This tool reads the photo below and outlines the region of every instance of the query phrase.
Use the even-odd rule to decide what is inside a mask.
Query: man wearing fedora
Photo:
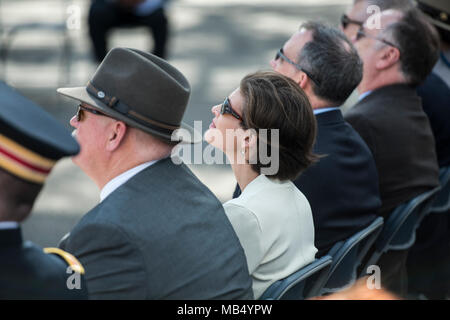
[[[20,225],[30,214],[34,203],[51,169],[61,157],[78,154],[79,146],[70,134],[61,124],[42,109],[4,83],[0,82],[0,255],[0,299],[87,299],[87,292],[83,277],[84,268],[72,255],[57,248],[41,248],[31,242],[23,240]]]
[[[193,131],[190,127],[181,123],[190,95],[190,85],[182,73],[162,59],[148,53],[132,49],[116,48],[110,51],[86,87],[58,89],[59,93],[80,101],[77,114],[69,122],[75,128],[74,135],[81,146],[81,153],[72,159],[100,188],[100,203],[85,215],[69,234],[60,242],[60,247],[70,251],[80,259],[86,270],[88,290],[91,298],[98,299],[252,299],[251,282],[243,249],[217,198],[195,176],[184,164],[176,165],[170,156],[174,144],[196,142],[185,138],[181,141],[173,138],[175,129],[182,128]]]

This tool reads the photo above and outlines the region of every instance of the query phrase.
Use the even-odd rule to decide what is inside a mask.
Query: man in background
[[[147,27],[153,36],[154,44],[152,53],[162,58],[167,58],[167,45],[169,34],[169,22],[166,15],[164,5],[167,0],[92,0],[89,12],[88,22],[89,26],[89,33],[93,46],[95,58],[99,64],[103,60],[108,50],[107,45],[107,41],[108,33],[114,28],[143,26]]]
[[[450,165],[450,62],[450,18],[449,2],[444,0],[426,0],[417,2],[418,9],[425,13],[436,28],[440,36],[440,44],[441,52],[438,60],[432,71],[421,85],[417,86],[417,93],[422,99],[422,106],[429,119],[434,138],[437,157],[441,171]],[[408,271],[408,290],[411,295],[425,294],[429,298],[445,298],[450,287],[450,266],[450,241],[449,236],[450,214],[430,214],[423,219],[416,233],[416,240],[408,255],[407,267]],[[414,7],[415,3],[410,0],[355,0],[353,4],[341,19],[341,27],[349,39],[355,36],[359,28],[374,11],[369,10],[369,6],[375,6],[381,11],[389,9],[397,9],[405,11]],[[372,26],[377,21],[372,21]]]
[[[399,205],[439,185],[437,159],[434,144],[434,139],[428,119],[422,108],[421,101],[415,90],[416,86],[423,82],[433,67],[438,57],[438,37],[434,29],[417,9],[411,9],[406,11],[394,10],[387,10],[372,16],[380,23],[379,28],[371,28],[366,20],[352,39],[364,63],[363,78],[358,87],[359,102],[345,114],[345,118],[358,132],[367,144],[373,154],[378,171],[382,205],[378,214],[386,218]],[[406,293],[406,275],[405,264],[408,250],[391,251],[381,257],[378,263],[382,271],[382,282],[389,289],[401,295]]]
[[[374,15],[382,11],[389,9],[407,10],[413,8],[414,4],[413,0],[353,0],[353,4],[347,9],[349,10],[341,16],[340,27],[350,41],[354,37],[359,29],[366,21],[370,17],[374,17]],[[370,22],[372,26],[377,27],[377,21],[372,19]]]
[[[84,269],[77,259],[68,253],[56,248],[41,248],[31,242],[23,240],[20,225],[30,214],[36,199],[51,169],[60,158],[77,154],[80,147],[63,126],[42,109],[1,81],[0,86],[0,205],[0,299],[87,299],[87,290],[84,280]]]
[[[434,1],[427,0],[418,2],[418,7],[430,20],[439,33],[440,37],[440,56],[432,71],[422,85],[418,87],[417,92],[421,96],[424,111],[428,115],[435,139],[437,156],[440,169],[440,175],[444,175],[444,170],[450,166],[450,28],[450,2],[443,0]],[[450,211],[437,213],[431,213],[423,219],[416,233],[416,242],[409,252],[407,264],[408,274],[408,290],[415,295],[423,294],[429,299],[445,299],[450,297]]]

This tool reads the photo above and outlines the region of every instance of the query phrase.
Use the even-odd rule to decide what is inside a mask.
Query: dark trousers
[[[408,289],[411,295],[423,294],[429,299],[445,299],[450,296],[450,212],[444,213],[432,213],[425,217],[416,233],[416,242],[410,250],[407,261],[408,279]]]
[[[95,58],[99,63],[103,60],[107,52],[107,33],[113,28],[124,27],[147,26],[153,35],[154,43],[154,47],[152,53],[162,58],[166,58],[166,50],[169,31],[169,24],[163,8],[159,8],[148,16],[137,16],[132,11],[114,3],[105,2],[104,0],[93,0],[90,8],[88,20],[89,28],[89,33],[93,46]]]
[[[381,272],[381,283],[383,287],[392,292],[402,297],[407,297],[408,287],[408,280],[406,267],[406,263],[408,255],[408,249],[406,250],[391,250],[383,254],[377,264],[380,268]]]
[[[390,250],[383,254],[375,264],[380,268],[381,282],[382,287],[393,293],[402,297],[407,297],[408,289],[408,281],[406,265],[409,249],[404,250]],[[375,251],[375,247],[372,247],[367,254],[358,270],[358,275],[362,272],[366,273],[368,271],[361,268],[366,265],[369,259]]]

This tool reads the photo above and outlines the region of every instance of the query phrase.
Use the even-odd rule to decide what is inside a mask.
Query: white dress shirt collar
[[[330,111],[339,110],[339,107],[327,107],[329,108],[325,108],[313,109],[313,113],[316,115],[322,113],[324,113]]]
[[[359,96],[358,101],[361,101],[362,100],[370,94],[371,94],[372,90],[368,90],[370,91],[367,91],[363,93]]]
[[[2,221],[4,222],[0,222],[0,230],[11,229],[15,229],[20,227],[19,223],[14,221]]]
[[[102,189],[100,193],[100,202],[101,202],[110,194],[127,181],[134,176],[148,167],[152,165],[158,161],[159,160],[154,160],[152,161],[146,162],[126,171],[109,181]]]

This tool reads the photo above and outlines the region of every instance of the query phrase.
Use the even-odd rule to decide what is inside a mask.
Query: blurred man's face
[[[350,41],[356,34],[359,28],[366,20],[368,18],[367,9],[368,4],[367,1],[360,1],[354,5],[349,8],[341,20],[340,28],[345,34]]]
[[[299,63],[298,58],[300,53],[302,49],[306,43],[312,40],[312,34],[310,30],[302,29],[297,32],[284,44],[283,48],[283,54],[289,59],[294,62],[298,64]],[[270,63],[274,71],[278,72],[292,79],[297,82],[301,71],[293,65],[284,60],[282,57],[278,57],[278,59],[272,59]]]

